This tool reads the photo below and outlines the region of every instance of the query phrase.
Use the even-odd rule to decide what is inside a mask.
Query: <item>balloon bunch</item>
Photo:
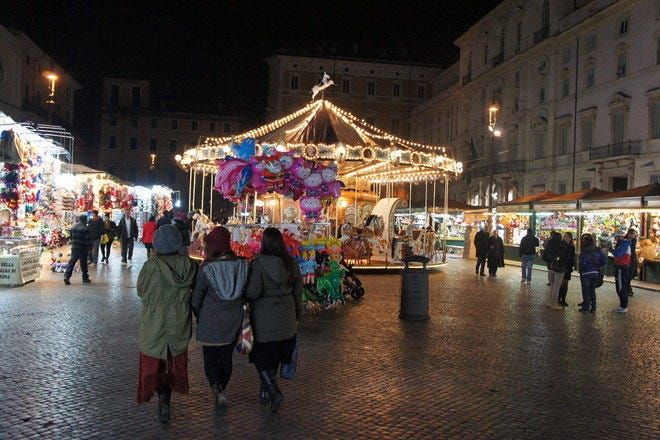
[[[20,165],[6,162],[0,170],[0,203],[4,204],[11,210],[17,210],[19,203],[19,192],[20,170]]]
[[[274,192],[295,200],[300,199],[300,207],[308,220],[319,218],[324,204],[338,198],[341,193],[342,183],[336,179],[337,169],[335,165],[325,165],[298,157],[289,152],[284,153],[277,151],[273,146],[264,145],[262,155],[255,156],[256,144],[254,138],[246,138],[239,144],[232,145],[233,156],[228,156],[223,160],[218,161],[218,169],[214,189],[227,199],[237,202],[246,194],[255,192],[260,195]]]

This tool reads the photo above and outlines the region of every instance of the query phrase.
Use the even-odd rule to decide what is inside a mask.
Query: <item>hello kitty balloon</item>
[[[317,173],[312,173],[305,179],[304,180],[304,186],[306,189],[311,188],[318,188],[323,182],[321,174]]]
[[[310,176],[312,172],[311,167],[307,164],[305,160],[301,159],[296,159],[290,169],[290,170],[293,175],[298,179],[303,180]]]
[[[336,180],[336,171],[337,170],[330,166],[322,169],[321,172],[322,181],[327,184],[332,182]]]
[[[305,196],[300,199],[300,209],[304,212],[306,219],[311,219],[318,218],[319,214],[322,210],[322,205],[320,200],[318,197],[310,196]]]

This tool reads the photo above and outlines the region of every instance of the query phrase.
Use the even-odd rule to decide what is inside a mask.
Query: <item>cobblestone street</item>
[[[137,320],[141,305],[134,289],[139,266],[122,268],[116,255],[110,265],[91,270],[92,286],[81,285],[79,272],[68,289],[61,281],[61,275],[45,274],[37,283],[20,288],[0,290],[0,342],[4,350],[0,360],[0,438],[196,438],[363,439],[446,438],[575,438],[650,439],[660,437],[658,414],[658,339],[660,298],[657,293],[638,289],[626,316],[610,312],[617,303],[613,285],[607,283],[599,291],[599,309],[596,315],[578,313],[579,281],[573,278],[568,298],[571,307],[563,311],[549,311],[543,306],[546,272],[535,271],[532,285],[521,285],[518,267],[505,267],[495,279],[474,276],[472,262],[453,260],[431,279],[431,319],[426,322],[403,322],[397,319],[399,280],[395,275],[362,275],[367,292],[363,300],[320,314],[307,314],[300,328],[300,361],[297,379],[283,386],[286,400],[278,416],[272,416],[257,402],[258,380],[246,357],[236,354],[234,375],[228,389],[229,407],[225,415],[213,410],[202,369],[201,348],[195,341],[190,346],[191,394],[173,396],[172,423],[164,426],[155,420],[156,403],[140,406],[134,404],[137,364]]]

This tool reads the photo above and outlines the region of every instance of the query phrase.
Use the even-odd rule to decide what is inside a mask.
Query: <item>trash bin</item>
[[[405,266],[402,271],[401,282],[401,292],[399,318],[409,320],[425,320],[429,318],[428,310],[429,304],[429,272],[427,265],[430,259],[426,257],[417,255],[413,255],[401,259]],[[416,267],[410,267],[409,263],[422,263],[422,268]]]

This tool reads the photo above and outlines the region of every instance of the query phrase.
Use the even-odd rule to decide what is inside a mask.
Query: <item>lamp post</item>
[[[52,116],[53,108],[55,104],[56,100],[56,83],[59,77],[55,72],[51,71],[44,71],[43,75],[48,81],[48,97],[46,101],[49,109],[48,114],[49,123],[52,123]]]
[[[490,172],[488,195],[488,205],[489,209],[492,209],[493,201],[494,172],[495,158],[495,138],[501,138],[502,132],[500,129],[496,128],[497,118],[499,110],[499,106],[497,102],[494,101],[488,108],[489,114],[489,123],[488,127],[489,133],[489,137],[491,141],[491,149]]]

